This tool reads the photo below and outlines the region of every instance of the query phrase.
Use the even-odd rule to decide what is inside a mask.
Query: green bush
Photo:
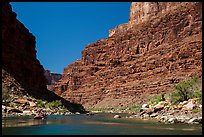
[[[48,104],[49,108],[57,108],[63,106],[60,100],[54,100],[56,101],[48,102],[47,106]]]
[[[56,100],[49,102],[41,100],[37,100],[36,106],[37,105],[39,107],[44,107],[52,109],[58,108],[65,109],[65,107],[61,102],[60,100]]]
[[[149,104],[157,104],[161,101],[162,101],[166,100],[164,98],[164,94],[160,94],[162,95],[157,95],[153,97],[152,96],[149,100]]]
[[[137,106],[136,105],[129,107],[128,110],[136,112],[139,112],[141,108],[141,106]]]
[[[47,101],[39,100],[38,99],[36,105],[39,107],[45,107],[45,106],[47,103]]]
[[[197,107],[196,107],[192,109],[192,112],[195,113],[200,111],[201,110]]]
[[[197,90],[192,93],[192,98],[198,98],[198,103],[201,104],[202,104],[202,91],[201,90]]]
[[[169,95],[170,101],[174,104],[175,104],[179,102],[181,102],[181,98],[179,93],[174,91],[174,92]]]
[[[176,85],[175,86],[175,90],[174,92],[170,94],[170,99],[173,104],[187,100],[191,98],[197,97],[202,95],[201,94],[197,92],[194,92],[199,88],[197,87],[198,83],[199,80],[197,76],[193,76],[192,78],[185,80],[181,82]]]

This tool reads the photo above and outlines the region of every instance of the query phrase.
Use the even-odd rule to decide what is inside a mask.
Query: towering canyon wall
[[[16,19],[16,13],[12,12],[12,10],[11,5],[6,2],[3,1],[2,4],[2,69],[3,69],[8,72],[26,86],[38,89],[46,89],[46,85],[47,81],[44,75],[43,76],[44,70],[44,69],[37,58],[36,57],[35,42],[36,44],[35,38],[29,31],[21,22]]]
[[[53,91],[57,94],[70,101],[80,103],[86,107],[101,107],[105,108],[110,107],[122,107],[134,105],[142,103],[152,96],[158,94],[171,92],[175,84],[195,74],[201,77],[202,71],[202,4],[197,2],[184,2],[176,3],[154,2],[134,2],[131,4],[130,17],[128,24],[123,24],[109,31],[109,37],[100,40],[94,43],[87,45],[82,52],[82,58],[67,66],[64,70],[61,80],[53,85]]]

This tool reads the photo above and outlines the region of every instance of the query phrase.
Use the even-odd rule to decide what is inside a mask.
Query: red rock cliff
[[[47,82],[43,74],[44,72],[43,66],[40,63],[36,58],[35,41],[36,43],[35,38],[23,24],[16,19],[16,13],[12,12],[11,5],[5,2],[2,2],[2,68],[18,79],[24,83],[28,86],[33,87],[39,89],[46,89],[46,82]]]
[[[202,4],[197,2],[163,3],[165,2],[133,2],[131,6],[130,19],[127,24],[123,24],[109,31],[110,32],[109,37],[88,45],[85,48],[82,52],[82,58],[67,66],[64,70],[61,80],[54,85],[53,90],[54,92],[68,100],[82,104],[86,107],[123,107],[142,103],[148,99],[152,95],[163,93],[170,92],[176,83],[195,74],[201,76],[202,72]]]

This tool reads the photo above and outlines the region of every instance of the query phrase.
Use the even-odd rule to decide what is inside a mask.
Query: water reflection
[[[2,118],[2,130],[4,134],[37,134],[35,135],[44,134],[93,134],[97,135],[101,134],[119,134],[117,135],[126,134],[139,134],[144,135],[149,134],[153,135],[158,134],[170,134],[168,135],[177,134],[202,134],[202,125],[175,124],[167,124],[155,122],[154,121],[131,119],[122,118],[118,119],[114,119],[114,114],[98,114],[91,116],[81,115],[53,116],[48,116],[48,118],[43,120],[39,120],[35,119],[35,120],[31,117],[25,117],[15,118],[17,117],[9,118]]]
[[[31,119],[27,120],[15,119],[17,120],[2,120],[2,127],[14,127],[29,126],[38,125],[43,124],[47,124],[47,121],[45,120],[35,120]]]

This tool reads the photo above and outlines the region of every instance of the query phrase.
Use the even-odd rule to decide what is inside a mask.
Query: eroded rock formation
[[[82,52],[82,58],[67,66],[64,70],[61,80],[54,85],[52,90],[57,94],[70,101],[80,103],[87,107],[122,107],[140,104],[147,100],[150,96],[157,94],[170,92],[176,83],[195,74],[201,77],[202,71],[202,4],[197,2],[182,2],[178,3],[154,2],[133,2],[131,5],[130,18],[129,22],[110,30],[109,37],[100,40],[94,43],[87,45]]]
[[[59,81],[62,77],[62,75],[57,73],[51,73],[50,70],[46,70],[45,69],[44,74],[47,80],[47,88],[48,90],[52,90],[53,86],[54,83]]]
[[[61,79],[62,75],[57,73],[51,73],[50,70],[46,70],[45,69],[44,74],[47,80],[47,85],[49,85],[53,84]]]

